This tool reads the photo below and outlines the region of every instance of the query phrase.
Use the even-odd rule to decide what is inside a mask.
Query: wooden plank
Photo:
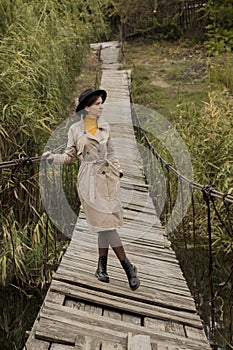
[[[184,279],[177,279],[172,276],[161,275],[161,269],[157,266],[155,270],[153,276],[151,271],[149,271],[149,266],[139,264],[136,262],[137,267],[139,276],[142,283],[143,287],[148,287],[148,290],[155,289],[163,291],[180,296],[189,298],[191,301],[194,309],[194,301]],[[74,271],[75,275],[77,269],[81,274],[85,274],[86,276],[91,275],[91,281],[96,282],[94,275],[96,268],[96,263],[92,261],[92,255],[87,254],[86,258],[82,253],[82,262],[78,259],[77,254],[74,262],[73,255],[65,258],[62,263],[63,270],[66,266],[69,271]],[[115,262],[109,254],[108,262],[108,270],[111,279],[118,280],[122,281],[122,277],[126,280],[124,273],[121,268],[118,261],[113,265]],[[57,271],[58,274],[63,272],[62,268]],[[137,293],[141,291],[138,289]],[[137,259],[133,259],[134,262]],[[89,258],[87,261],[87,256]],[[85,261],[85,264],[82,263]],[[166,268],[169,269],[169,266]]]
[[[143,241],[140,241],[140,245],[136,243],[132,243],[128,245],[125,245],[127,249],[128,252],[136,254],[140,256],[141,254],[145,253],[148,258],[164,261],[171,263],[173,263],[180,266],[175,254],[171,249],[158,247],[154,246],[149,246],[143,245]]]
[[[131,314],[125,313],[123,313],[122,316],[122,321],[126,322],[140,326],[141,326],[142,322],[142,318],[140,316],[136,316]]]
[[[135,295],[130,291],[128,291],[129,287],[127,281],[122,281],[111,278],[111,287],[105,288],[101,282],[96,281],[95,277],[90,276],[87,280],[89,283],[88,289],[92,290],[96,290],[109,293],[107,294],[112,294],[112,286],[114,289],[116,294],[120,297],[124,298],[126,293],[130,299],[134,299],[145,304],[155,305],[168,308],[175,309],[178,311],[182,311],[186,312],[195,313],[193,305],[188,302],[191,300],[181,295],[177,299],[177,295],[167,290],[167,293],[169,297],[169,300],[164,299],[164,301],[160,299],[162,299],[162,293],[166,298],[166,290],[161,293],[158,289],[154,294],[158,296],[158,299],[154,301],[149,299],[149,296],[142,292]],[[57,277],[57,279],[63,282],[70,282],[74,285],[80,286],[85,288],[86,279],[85,281],[80,278],[78,279],[75,277],[73,280],[73,274],[70,278],[68,275],[68,279],[62,275]],[[185,309],[182,305],[182,301],[187,304]],[[143,287],[141,285],[141,290]],[[192,299],[191,302],[194,303]],[[152,287],[152,291],[154,290]]]
[[[81,302],[69,299],[65,299],[65,301],[64,305],[72,308],[82,310],[84,311],[85,309],[85,303],[83,302]],[[65,298],[65,295],[64,296]]]
[[[145,256],[137,256],[131,253],[127,255],[132,262],[132,263],[137,265],[137,267],[141,269],[142,273],[149,274],[153,278],[156,273],[158,277],[164,275],[164,278],[168,278],[174,281],[182,283],[188,295],[190,296],[190,292],[178,265],[156,259],[150,259]],[[80,272],[87,270],[92,271],[96,269],[97,261],[97,255],[90,248],[82,247],[82,251],[71,250],[67,256],[63,259],[60,267],[58,268],[57,273],[59,273],[63,268],[63,266],[71,271],[74,270],[80,270]],[[118,272],[123,271],[119,263],[115,257],[113,259],[113,255],[110,255],[108,260],[109,260],[108,266],[116,266]],[[83,264],[83,260],[85,261],[85,265]]]
[[[164,334],[158,334],[154,332],[148,334],[148,330],[143,327],[139,327],[139,331],[136,325],[125,324],[124,322],[119,323],[119,322],[108,318],[103,320],[104,317],[92,314],[89,318],[88,313],[79,311],[78,312],[68,308],[69,312],[67,316],[67,307],[57,305],[53,303],[50,303],[50,307],[55,309],[57,315],[52,315],[50,311],[48,311],[48,305],[46,306],[40,319],[40,321],[36,331],[36,336],[38,339],[47,340],[73,346],[78,334],[83,335],[91,334],[94,339],[106,340],[115,343],[120,343],[124,345],[126,341],[126,335],[125,333],[127,330],[132,332],[132,334],[139,333],[143,335],[150,335],[155,341],[159,340],[171,345],[177,342],[186,347],[185,349],[199,350],[201,345],[202,350],[210,350],[210,347],[197,340],[193,340],[181,337]],[[107,327],[106,323],[110,323]],[[58,309],[61,309],[59,314]]]
[[[72,346],[68,346],[63,344],[53,343],[51,346],[50,350],[74,350],[76,349]]]
[[[42,318],[42,326],[37,331],[36,336],[41,339],[45,339],[53,342],[58,341],[63,344],[73,346],[75,343],[78,335],[83,336],[83,328],[74,327],[72,323],[69,327],[68,331],[63,327],[66,327],[62,322],[58,321],[44,320],[46,319]],[[115,332],[111,330],[107,329],[103,329],[95,327],[86,324],[86,332],[93,335],[94,338],[103,341],[105,340],[114,343],[114,345],[119,342],[124,348],[126,341],[124,333]],[[164,349],[169,349],[176,345],[175,343],[179,342],[179,350],[200,350],[200,348],[203,350],[210,350],[212,349],[208,346],[199,342],[190,343],[188,340],[184,343],[179,339],[175,339],[173,343],[169,343],[167,339],[160,339],[165,338],[163,335],[159,335],[159,343],[168,347]],[[158,340],[151,340],[152,344],[158,344]],[[83,323],[79,325],[83,327]],[[80,350],[83,349],[81,346]]]
[[[124,245],[127,252],[132,258],[136,258],[138,263],[143,264],[144,261],[148,267],[153,268],[153,271],[157,266],[157,264],[165,269],[169,265],[175,270],[179,271],[179,275],[182,280],[185,280],[180,270],[180,266],[174,254],[172,256],[168,249],[164,249],[164,247],[157,248],[153,250],[146,246],[143,247],[142,245],[125,242]],[[89,263],[93,261],[96,265],[97,259],[97,245],[95,244],[92,245],[90,241],[84,242],[81,236],[78,242],[76,245],[70,245],[69,250],[66,250],[70,253],[63,256],[62,262],[69,259],[73,259],[75,263],[79,263],[79,259],[85,259],[88,261],[88,255],[91,254],[91,260]],[[115,257],[111,249],[109,252]],[[144,244],[141,241],[140,244]]]
[[[180,344],[188,344],[192,348],[196,348],[196,345],[204,344],[198,340],[200,339],[189,339],[182,336],[166,333],[158,333],[148,328],[125,322],[97,315],[98,314],[90,314],[84,311],[76,310],[63,306],[57,305],[53,303],[46,303],[43,308],[40,314],[39,331],[36,329],[36,336],[38,336],[38,332],[42,334],[42,328],[46,329],[46,332],[50,331],[50,336],[55,333],[55,337],[62,336],[57,329],[63,325],[63,336],[68,337],[67,329],[72,338],[70,341],[72,342],[73,337],[72,329],[80,334],[91,334],[91,336],[100,339],[104,339],[116,342],[122,343],[126,338],[127,333],[146,335],[150,336],[151,339],[163,341],[168,343],[173,343],[179,341]],[[48,339],[43,337],[40,339]]]
[[[140,241],[131,242],[125,241],[124,245],[128,253],[132,256],[139,256],[140,261],[143,261],[142,258],[144,255],[144,258],[149,260],[152,263],[156,261],[161,264],[164,262],[167,264],[173,264],[176,268],[180,268],[180,266],[174,252],[171,252],[169,248],[155,246],[154,248],[146,244],[148,242],[140,240]],[[64,255],[63,258],[72,254],[77,254],[76,259],[84,253],[87,252],[91,252],[93,256],[97,256],[97,242],[92,243],[91,239],[84,238],[81,234],[76,241],[76,243],[74,239],[73,242],[66,251],[70,253]],[[112,252],[112,250],[109,251]]]
[[[130,237],[132,241],[138,240],[140,238],[147,242],[150,238],[150,245],[155,245],[157,244],[163,247],[170,247],[171,245],[166,236],[163,228],[157,226],[158,224],[153,215],[147,216],[149,220],[145,220],[145,215],[142,216],[142,213],[138,218],[138,214],[134,214],[134,221],[131,216],[130,218],[128,213],[132,213],[132,211],[127,211],[127,213],[125,208],[123,212],[125,225],[119,230],[121,237]],[[83,217],[83,220],[78,220],[76,229],[75,229],[74,233],[77,237],[84,233],[84,232],[88,234],[88,228],[86,222]],[[140,232],[140,236],[135,236],[134,231],[131,230],[134,229]]]
[[[65,297],[64,295],[53,291],[48,291],[45,298],[45,301],[48,301],[56,303],[62,305],[64,303]]]
[[[165,274],[164,270],[160,270],[161,273],[164,272],[164,278],[159,277],[159,270],[155,269],[155,274],[158,278],[157,281],[150,271],[146,271],[146,266],[142,266],[136,263],[135,260],[130,259],[137,267],[139,276],[141,280],[141,288],[137,290],[137,297],[141,297],[146,300],[164,303],[164,293],[167,293],[167,303],[174,303],[174,293],[176,300],[176,306],[178,309],[179,305],[183,309],[187,309],[195,311],[195,307],[193,298],[188,290],[184,288],[181,290],[175,288],[175,286],[170,286],[168,281],[179,283],[180,280],[173,278],[172,273],[170,276]],[[72,265],[65,260],[62,265],[54,277],[56,279],[61,279],[73,282],[86,284],[94,287],[97,283],[99,287],[107,290],[111,289],[111,285],[103,285],[103,283],[99,283],[94,275],[96,269],[96,265],[88,265],[84,268],[81,268],[82,264],[78,263]],[[117,280],[117,286],[116,287],[120,293],[124,285],[127,286],[126,290],[123,291],[127,293],[128,289],[128,284],[124,271],[118,266],[114,266],[109,264],[107,269],[112,271],[112,281]],[[121,286],[119,281],[126,282]]]
[[[84,310],[90,313],[93,313],[98,315],[102,315],[102,307],[91,304],[85,304],[85,308]]]
[[[172,345],[170,346],[167,345],[162,343],[158,343],[155,349],[158,350],[183,350],[181,349],[190,350],[188,349],[183,347],[177,346]],[[154,350],[153,347],[152,350]]]
[[[113,319],[118,320],[120,321],[122,318],[121,313],[119,311],[115,311],[108,309],[104,308],[103,315],[104,317],[108,317]]]
[[[153,232],[150,232],[150,235],[146,233],[141,236],[142,235],[134,236],[136,235],[132,233],[136,231],[143,233],[141,231],[145,230],[145,225],[144,227],[142,222],[140,225],[133,225],[131,222],[129,226],[127,221],[126,223],[124,223],[129,227],[125,228],[123,232],[119,232],[121,239],[124,245],[127,245],[133,243],[137,244],[141,244],[143,246],[153,246],[158,247],[162,249],[170,249],[170,243],[165,240],[162,236],[158,236],[154,232],[153,237],[151,237]],[[93,251],[98,249],[97,248],[97,244],[93,243],[92,241],[88,242],[87,238],[82,236],[85,234],[85,231],[77,233],[79,244],[76,243],[77,248],[78,247],[92,247]],[[74,247],[75,247],[75,243],[74,243],[72,242],[67,250],[68,251]],[[150,230],[152,226],[148,226],[146,229]]]
[[[38,326],[38,322],[39,316],[37,316],[37,318],[35,321],[29,336],[27,340],[26,344],[23,350],[49,350],[50,346],[50,343],[45,341],[35,339],[35,335],[36,327]],[[39,315],[40,311],[38,314]]]
[[[153,344],[152,342],[152,350],[191,350],[192,348],[185,346],[181,344],[177,345],[169,345],[159,342],[157,344]],[[201,347],[200,347],[200,350],[204,349]]]
[[[170,244],[166,243],[164,238],[162,238],[162,245],[161,242],[161,236],[153,234],[154,240],[148,240],[147,237],[136,237],[138,239],[135,239],[135,235],[132,237],[133,233],[131,231],[131,236],[126,234],[129,230],[133,229],[141,231],[144,229],[140,226],[139,228],[135,223],[134,226],[123,230],[119,233],[128,251],[132,247],[138,247],[140,252],[146,251],[150,248],[152,254],[151,258],[156,259],[163,259],[168,254],[172,257],[172,261],[179,265],[174,252],[171,252]],[[67,252],[73,249],[75,251],[80,252],[83,250],[78,247],[83,247],[87,249],[92,249],[97,252],[97,243],[96,238],[88,234],[86,230],[80,228],[80,231],[76,231],[73,235],[69,247],[67,248]],[[161,250],[162,254],[155,255],[155,250]],[[159,244],[155,244],[158,240],[158,239],[154,239],[159,236]],[[127,240],[129,236],[132,240],[128,241]],[[132,254],[135,254],[133,250],[132,249]]]
[[[172,321],[183,324],[188,325],[199,328],[202,328],[202,324],[198,315],[185,312],[162,307],[155,305],[148,305],[142,302],[137,301],[132,299],[130,300],[122,296],[121,297],[114,295],[108,294],[106,298],[106,292],[85,289],[79,286],[76,286],[62,282],[53,280],[52,283],[51,288],[60,292],[68,296],[93,303],[117,309],[131,313],[150,317],[154,318],[158,318],[163,320]]]
[[[118,231],[122,239],[127,239],[133,242],[139,241],[139,239],[146,241],[144,242],[149,242],[151,246],[156,245],[164,248],[170,249],[171,243],[167,239],[164,230],[162,234],[159,229],[155,225],[155,219],[152,217],[148,219],[151,219],[146,221],[144,215],[142,218],[142,215],[139,217],[135,215],[134,219],[128,215],[124,215],[124,226]],[[75,230],[75,234],[79,239],[81,243],[80,237],[85,238],[83,242],[87,241],[87,237],[83,237],[83,233],[86,233],[86,227],[81,225],[79,221],[79,230]]]
[[[180,278],[176,275],[177,270],[170,268],[170,264],[163,264],[159,262],[161,261],[154,260],[154,266],[147,265],[147,260],[145,256],[144,263],[138,260],[134,257],[131,259],[131,255],[128,255],[131,261],[136,263],[139,272],[141,271],[140,277],[142,281],[144,280],[143,286],[149,284],[150,287],[154,287],[153,286],[152,282],[154,282],[158,289],[162,289],[159,285],[167,285],[167,288],[171,289],[171,292],[175,293],[182,292],[179,294],[185,295],[193,299],[185,281],[184,278]],[[79,269],[81,273],[88,272],[93,276],[96,269],[96,255],[92,255],[90,250],[87,248],[83,248],[84,251],[78,255],[78,253],[70,252],[69,256],[63,259],[62,266],[67,267],[71,270]],[[123,271],[115,257],[110,252],[108,260],[108,267],[114,274],[115,278],[121,276],[120,279],[122,279],[122,273]],[[164,271],[165,268],[170,271],[169,274]],[[57,272],[59,273],[61,270],[60,268]],[[72,268],[68,266],[72,264]],[[162,271],[165,274],[161,274]],[[172,274],[176,274],[175,276]]]
[[[126,294],[130,298],[136,297],[139,302],[150,303],[150,304],[159,305],[166,307],[175,308],[178,310],[188,311],[193,313],[196,312],[194,301],[191,296],[176,295],[174,299],[174,295],[171,291],[167,291],[156,289],[143,288],[143,285],[138,289],[136,293],[129,289],[127,280],[125,276],[121,280],[116,281],[116,283],[113,279],[111,284],[104,284],[96,279],[94,275],[90,274],[88,275],[84,272],[74,267],[67,265],[63,264],[57,272],[53,279],[65,282],[71,282],[71,283],[85,286],[88,284],[90,288],[97,288],[103,291],[113,292],[124,297]]]
[[[100,339],[96,339],[90,336],[81,336],[79,335],[75,340],[75,345],[74,349],[77,350],[100,350],[101,348],[101,341]]]
[[[25,348],[24,346],[24,350],[49,350],[50,346],[50,343],[45,341],[39,340],[38,340],[33,337],[34,338],[29,338],[31,339],[27,342]]]
[[[185,325],[185,329],[187,337],[193,339],[197,339],[195,338],[201,339],[205,342],[207,343],[208,341],[205,333],[203,329],[196,329],[192,327],[186,326]]]
[[[109,342],[107,341],[103,341],[102,344],[101,350],[126,350],[126,346],[121,345],[123,344]]]
[[[144,196],[144,198],[136,198],[139,196],[133,195],[133,193],[129,193],[127,199],[126,197],[121,199],[121,201],[123,209],[124,218],[127,218],[132,220],[136,220],[139,224],[141,220],[141,223],[145,217],[145,223],[155,223],[159,224],[159,221],[156,215],[155,210],[155,209],[152,203],[148,202],[149,201],[149,197]],[[130,194],[131,199],[130,201],[129,196]]]
[[[112,342],[125,344],[126,340],[126,336],[124,332],[116,331],[112,329],[108,329],[98,326],[92,325],[89,323],[85,323],[80,320],[72,321],[72,323],[65,319],[64,317],[58,318],[56,320],[43,317],[41,317],[40,322],[37,328],[36,334],[36,338],[53,342],[64,343],[62,344],[74,346],[77,342],[78,335],[83,336],[91,335],[93,339],[101,341],[105,340]]]
[[[150,336],[142,335],[134,335],[133,337],[131,333],[128,333],[128,341],[127,350],[152,350],[151,345]]]
[[[142,257],[147,260],[148,260],[152,265],[154,261],[158,261],[158,263],[172,264],[176,268],[180,268],[179,262],[176,258],[175,253],[170,251],[170,249],[163,247],[154,247],[146,245],[147,242],[141,240],[139,243],[135,242],[125,242],[124,246],[127,250],[128,254],[139,257],[139,260],[143,262]],[[92,252],[93,256],[97,256],[97,243],[93,241],[91,237],[83,237],[83,234],[80,234],[77,240],[75,239],[72,244],[71,243],[67,251],[72,254],[77,254],[81,256],[85,251]],[[63,258],[67,256],[66,253]]]
[[[162,320],[145,317],[144,320],[144,326],[152,329],[157,332],[159,332],[163,333],[163,332],[175,334],[185,337],[186,337],[186,332],[185,334],[184,325],[169,321],[162,321]]]

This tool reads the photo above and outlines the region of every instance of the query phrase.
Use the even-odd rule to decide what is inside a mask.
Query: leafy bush
[[[211,55],[218,53],[223,53],[228,51],[232,51],[233,47],[233,31],[232,24],[233,12],[233,8],[232,1],[226,0],[222,1],[208,1],[206,7],[206,15],[209,19],[209,23],[206,27],[207,31],[207,36],[206,47],[208,51]]]

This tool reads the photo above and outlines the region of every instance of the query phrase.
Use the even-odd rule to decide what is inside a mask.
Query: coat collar
[[[104,130],[108,130],[109,128],[109,126],[107,122],[101,117],[100,116],[97,120],[97,124],[98,128],[95,135],[90,134],[85,132],[84,123],[84,118],[82,114],[80,122],[80,130],[82,134],[86,134],[89,138],[97,140],[99,143],[102,140],[103,136],[101,131]]]
[[[99,129],[108,129],[109,127],[107,122],[101,117],[100,116],[97,120],[97,125]]]

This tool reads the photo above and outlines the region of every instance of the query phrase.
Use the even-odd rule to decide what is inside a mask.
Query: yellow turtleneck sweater
[[[85,130],[93,135],[95,135],[96,132],[98,128],[97,124],[97,120],[95,118],[91,118],[88,116],[86,116],[84,120],[84,124]]]

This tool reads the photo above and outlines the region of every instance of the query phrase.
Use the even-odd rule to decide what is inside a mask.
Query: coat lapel
[[[86,134],[89,139],[93,139],[100,143],[106,140],[107,139],[109,134],[108,131],[109,128],[107,123],[100,117],[99,119],[98,117],[97,124],[98,128],[94,136],[88,132],[86,132]],[[84,132],[84,121],[82,117],[82,128]]]

